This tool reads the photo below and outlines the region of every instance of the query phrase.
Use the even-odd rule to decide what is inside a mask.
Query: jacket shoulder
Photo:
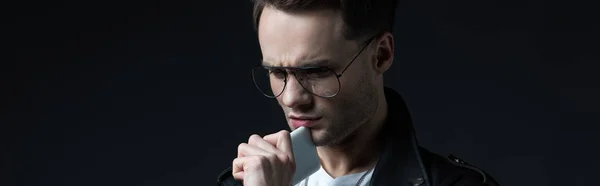
[[[474,166],[469,164],[453,155],[450,155],[446,157],[431,152],[423,148],[420,148],[421,157],[425,166],[428,171],[429,180],[431,181],[432,186],[497,186],[498,184],[491,176],[482,170]]]
[[[221,172],[218,176],[217,179],[217,186],[243,186],[243,184],[242,182],[235,179],[234,178],[232,174],[232,168],[230,167]]]

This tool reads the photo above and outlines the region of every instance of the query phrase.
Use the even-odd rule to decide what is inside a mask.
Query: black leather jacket
[[[374,170],[370,185],[375,186],[385,186],[389,185],[398,186],[467,186],[476,185],[494,186],[499,185],[493,178],[483,171],[451,155],[446,158],[418,146],[409,113],[405,104],[401,96],[390,88],[386,88],[385,93],[388,104],[388,116],[381,135],[385,135],[384,137],[385,145]],[[222,172],[217,179],[217,186],[242,186],[241,182],[234,179],[232,175],[230,167]]]

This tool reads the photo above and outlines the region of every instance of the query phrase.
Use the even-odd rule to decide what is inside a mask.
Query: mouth
[[[321,118],[319,117],[302,117],[290,116],[289,119],[294,128],[303,127],[311,127],[315,125]]]

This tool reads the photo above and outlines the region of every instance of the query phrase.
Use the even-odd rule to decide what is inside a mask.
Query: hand
[[[291,185],[291,181],[295,171],[295,163],[292,149],[290,133],[287,131],[283,130],[277,133],[268,135],[263,138],[255,134],[250,137],[247,144],[242,142],[238,147],[238,157],[233,161],[232,172],[235,179],[243,181],[243,186],[287,186]]]

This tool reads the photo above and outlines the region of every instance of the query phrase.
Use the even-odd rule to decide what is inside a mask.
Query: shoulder
[[[455,186],[481,186],[497,186],[498,184],[491,176],[482,170],[474,166],[469,164],[458,158],[452,155],[445,157],[431,152],[423,148],[418,148],[425,167],[428,171],[429,180],[432,182],[432,185]]]
[[[217,186],[243,186],[243,183],[235,179],[234,178],[232,174],[232,168],[230,167],[221,172],[218,176],[217,179]]]

